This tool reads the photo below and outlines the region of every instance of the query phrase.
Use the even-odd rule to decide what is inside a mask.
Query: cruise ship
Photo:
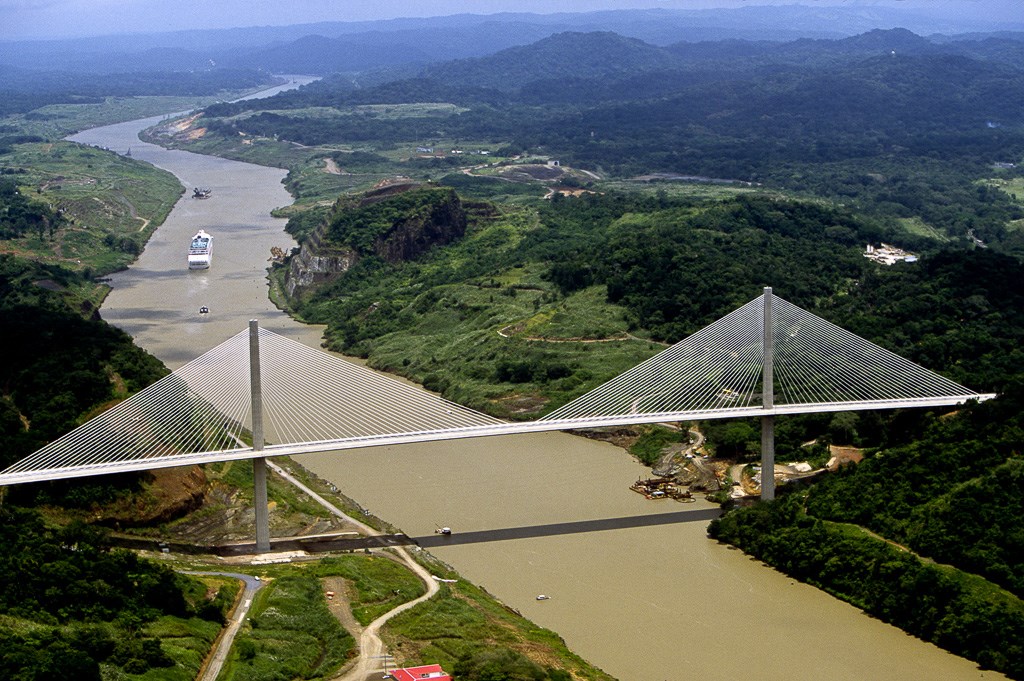
[[[188,263],[189,269],[205,269],[210,267],[212,256],[213,237],[204,231],[200,229],[192,238],[188,253]]]

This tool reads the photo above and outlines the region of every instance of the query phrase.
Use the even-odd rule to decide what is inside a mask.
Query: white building
[[[910,262],[915,262],[919,259],[917,255],[888,244],[883,243],[878,247],[868,244],[864,253],[864,257],[886,265],[891,265],[899,261]]]

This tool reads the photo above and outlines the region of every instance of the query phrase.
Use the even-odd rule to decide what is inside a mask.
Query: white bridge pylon
[[[995,396],[977,393],[879,347],[771,294],[770,288],[764,294],[666,350],[538,420],[529,422],[506,422],[459,405],[369,369],[257,327],[254,325],[0,473],[0,486],[167,467],[418,442],[632,424],[751,417],[770,418],[778,414],[952,405]]]
[[[995,395],[977,393],[843,329],[772,294],[768,288],[764,294],[657,355],[549,414],[544,420],[571,419],[671,413],[699,414],[720,413],[743,416],[950,405],[973,399],[986,399]]]

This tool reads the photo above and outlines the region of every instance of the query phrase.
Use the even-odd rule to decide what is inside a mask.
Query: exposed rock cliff
[[[466,213],[456,193],[450,188],[410,185],[382,187],[358,200],[343,199],[336,203],[328,220],[316,229],[291,260],[285,282],[286,293],[293,297],[333,279],[347,271],[362,257],[374,255],[392,264],[414,259],[436,246],[447,244],[464,235],[467,221]]]
[[[300,295],[303,291],[323,283],[348,270],[357,260],[357,253],[351,247],[339,247],[324,243],[323,236],[328,226],[327,222],[315,231],[302,245],[299,252],[291,258],[285,280],[285,289],[289,297]]]

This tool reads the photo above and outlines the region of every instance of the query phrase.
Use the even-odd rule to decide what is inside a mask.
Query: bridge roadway
[[[730,418],[775,416],[785,414],[945,406],[961,404],[970,399],[988,399],[995,395],[966,394],[941,397],[807,404],[777,405],[769,409],[758,407],[731,408],[695,411],[616,415],[560,420],[541,420],[349,438],[283,445],[268,445],[261,449],[243,448],[89,464],[60,468],[44,468],[0,474],[0,486],[172,467],[279,456],[286,456],[394,445],[557,431],[565,431],[630,425]]]
[[[353,551],[401,546],[418,546],[424,548],[454,546],[626,529],[695,522],[705,523],[721,515],[721,510],[717,508],[684,510],[654,515],[640,515],[464,532],[455,532],[449,535],[438,534],[411,536],[401,533],[364,536],[351,532],[270,539],[270,553],[301,551],[314,554],[319,553]],[[249,556],[261,553],[254,542],[237,542],[215,545],[191,544],[140,538],[114,537],[110,542],[124,548],[157,551],[166,548],[175,553],[229,557]]]

